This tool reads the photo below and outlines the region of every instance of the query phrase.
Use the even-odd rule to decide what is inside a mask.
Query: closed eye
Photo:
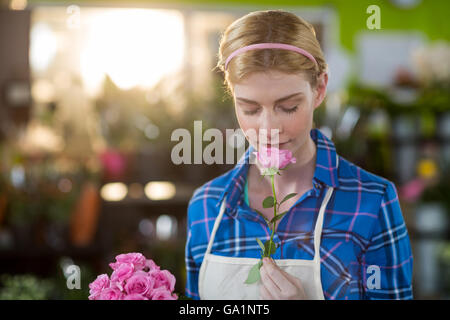
[[[282,108],[283,111],[289,114],[296,112],[298,108],[298,105],[295,106],[289,109]],[[256,114],[259,110],[259,108],[251,111],[244,111],[244,114],[247,115],[252,115]]]
[[[298,105],[295,106],[289,109],[282,109],[287,113],[293,113],[297,111],[298,107]]]
[[[259,109],[254,109],[256,110],[248,111],[244,111],[244,114],[247,115],[253,115],[257,113]]]

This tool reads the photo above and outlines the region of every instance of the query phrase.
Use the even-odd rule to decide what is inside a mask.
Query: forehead
[[[303,73],[291,74],[284,73],[277,71],[271,71],[267,72],[259,72],[250,74],[237,83],[234,84],[234,95],[238,97],[244,97],[248,99],[263,97],[272,98],[275,100],[281,97],[297,92],[302,92],[306,95],[308,90],[310,90],[310,85]]]

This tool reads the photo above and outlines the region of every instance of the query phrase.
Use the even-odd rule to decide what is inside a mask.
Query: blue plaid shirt
[[[316,165],[313,181],[313,188],[300,197],[281,220],[273,239],[278,247],[273,259],[307,259],[312,260],[314,255],[313,232],[318,213],[328,186],[333,186],[335,189],[326,209],[320,248],[321,264],[321,278],[325,299],[412,299],[412,280],[413,260],[409,237],[402,214],[395,185],[390,181],[364,170],[339,155],[339,170],[336,169],[336,152],[333,142],[317,129],[312,129],[310,134],[317,147]],[[244,200],[244,188],[249,167],[249,155],[255,150],[251,145],[236,166],[222,175],[204,184],[195,190],[188,206],[187,235],[185,250],[185,258],[187,275],[185,293],[189,298],[198,299],[198,277],[200,268],[222,200],[228,193],[226,210],[216,234],[211,253],[222,256],[260,258],[260,248],[256,240],[257,236],[263,241],[270,239],[270,230],[263,218],[251,209]],[[378,274],[380,280],[378,285],[374,278]]]

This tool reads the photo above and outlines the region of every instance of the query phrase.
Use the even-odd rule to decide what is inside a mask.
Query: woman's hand
[[[303,300],[307,299],[306,295],[300,280],[297,278],[287,273],[281,269],[270,259],[266,257],[263,260],[263,264],[260,269],[260,273],[262,285],[260,287],[260,297],[264,300]]]

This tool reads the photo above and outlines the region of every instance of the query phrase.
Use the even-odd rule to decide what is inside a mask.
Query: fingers
[[[274,284],[278,289],[279,291],[290,284],[290,282],[285,276],[282,271],[273,261],[273,260],[267,258],[263,258],[263,265],[260,269],[264,268],[266,273],[267,273],[268,277]]]
[[[268,292],[273,299],[291,299],[295,298],[300,291],[303,293],[302,285],[296,280],[299,280],[285,272],[281,269],[271,260],[267,258],[263,258],[263,265],[260,270],[262,285]]]
[[[270,297],[270,299],[280,299],[281,295],[281,290],[270,276],[267,270],[266,262],[264,262],[262,267],[260,269],[260,273],[262,285],[260,287],[266,291]]]
[[[281,271],[290,282],[293,285],[289,287],[283,292],[288,296],[290,296],[295,294],[296,298],[303,299],[307,299],[307,297],[303,286],[301,280],[288,273],[281,269],[280,268]]]
[[[260,286],[260,299],[263,300],[275,300],[275,299],[271,294],[269,290],[263,284],[261,285]]]

